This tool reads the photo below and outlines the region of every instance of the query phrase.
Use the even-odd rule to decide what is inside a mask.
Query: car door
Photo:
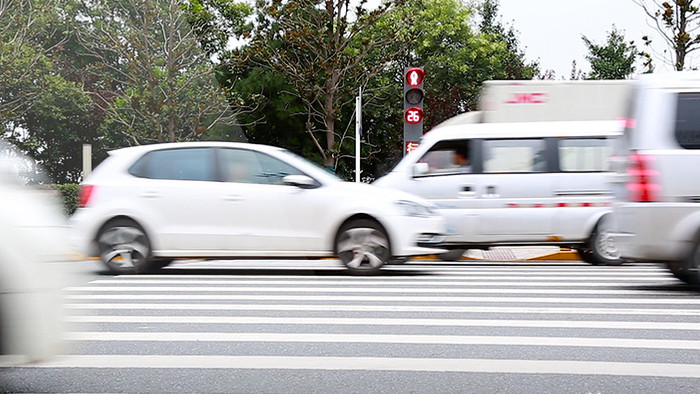
[[[216,198],[212,190],[218,185],[212,148],[206,147],[165,149],[148,152],[131,167],[129,172],[136,177],[136,181],[130,183],[143,210],[152,219],[148,224],[158,235],[159,244],[153,246],[160,251],[194,251],[216,247],[215,231],[213,224],[209,219],[217,215],[214,203]]]
[[[547,140],[543,138],[519,138],[517,139],[485,139],[480,142],[479,150],[482,163],[481,173],[472,180],[477,194],[474,203],[478,218],[476,225],[476,240],[487,242],[545,240],[547,236],[554,234],[554,216],[557,208],[552,194],[555,175],[548,170],[552,160],[548,159]]]
[[[611,168],[611,159],[613,154],[615,139],[602,136],[600,137],[586,137],[558,138],[556,142],[557,162],[560,175],[556,177],[554,193],[560,207],[556,220],[557,233],[565,239],[584,239],[588,237],[590,229],[587,225],[591,217],[600,212],[609,210],[614,199],[614,192],[612,187],[615,176]]]
[[[301,209],[296,202],[303,190],[297,187],[285,184],[282,180],[286,175],[299,175],[303,173],[289,164],[262,152],[241,148],[219,148],[217,152],[218,162],[223,181],[220,186],[218,204],[220,208],[215,220],[219,229],[219,240],[221,247],[240,253],[257,254],[261,252],[286,253],[307,250],[309,246],[304,240],[308,235],[297,230],[298,226],[290,220],[289,212]],[[314,212],[306,212],[307,217],[312,218]]]

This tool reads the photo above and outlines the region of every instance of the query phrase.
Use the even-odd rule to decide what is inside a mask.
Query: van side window
[[[676,120],[675,131],[675,136],[679,144],[686,149],[700,149],[700,111],[697,110],[700,108],[700,93],[678,93]]]
[[[546,144],[544,139],[516,139],[512,140],[484,140],[482,147],[484,164],[484,173],[527,173],[542,172],[546,171],[546,158],[545,156]]]
[[[470,149],[470,144],[469,140],[450,140],[439,142],[432,147],[424,156],[419,159],[418,163],[427,163],[429,168],[426,175],[449,174],[472,173]]]
[[[613,141],[605,138],[573,138],[571,139],[560,139],[558,143],[559,167],[562,172],[602,172],[610,170],[610,161],[613,151]]]

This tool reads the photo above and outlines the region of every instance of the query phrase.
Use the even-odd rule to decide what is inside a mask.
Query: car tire
[[[668,263],[667,265],[672,274],[679,279],[693,286],[700,287],[700,235],[698,235],[693,243],[692,247],[686,258],[681,261]]]
[[[358,275],[372,275],[377,274],[384,264],[387,264],[392,257],[388,235],[381,225],[375,221],[368,219],[360,219],[347,222],[340,229],[336,237],[335,246],[335,253],[351,274]]]
[[[460,260],[466,251],[466,249],[454,249],[447,252],[437,255],[437,256],[441,261],[450,262],[456,261]]]
[[[139,224],[132,220],[125,218],[118,218],[109,222],[102,228],[97,237],[99,255],[102,261],[111,272],[115,274],[139,274],[149,272],[152,268],[150,261],[151,255],[151,247],[150,242],[144,230]]]
[[[611,233],[610,222],[607,216],[603,216],[597,224],[591,234],[587,247],[578,249],[579,254],[584,262],[594,265],[604,265],[617,266],[623,264],[619,251],[615,245]]]

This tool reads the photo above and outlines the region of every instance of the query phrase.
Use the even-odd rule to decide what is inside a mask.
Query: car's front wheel
[[[335,251],[338,257],[352,274],[369,275],[378,273],[382,266],[390,260],[391,254],[389,240],[385,230],[377,222],[367,219],[357,219],[349,222],[343,225],[337,235],[335,245]]]
[[[97,236],[97,240],[100,257],[102,261],[112,273],[119,274],[125,274],[144,273],[150,270],[149,262],[151,250],[150,242],[143,228],[137,223],[132,220],[124,218],[121,218],[110,221],[105,225]]]

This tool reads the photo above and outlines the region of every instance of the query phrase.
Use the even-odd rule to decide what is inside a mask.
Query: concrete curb
[[[578,253],[573,250],[562,250],[562,251],[531,257],[525,258],[503,259],[499,259],[499,261],[555,261],[559,260],[568,261],[580,261],[581,259]],[[436,255],[428,255],[426,256],[420,256],[411,258],[411,260],[440,260]],[[494,259],[491,259],[470,257],[465,255],[459,260],[464,261],[490,261]]]

